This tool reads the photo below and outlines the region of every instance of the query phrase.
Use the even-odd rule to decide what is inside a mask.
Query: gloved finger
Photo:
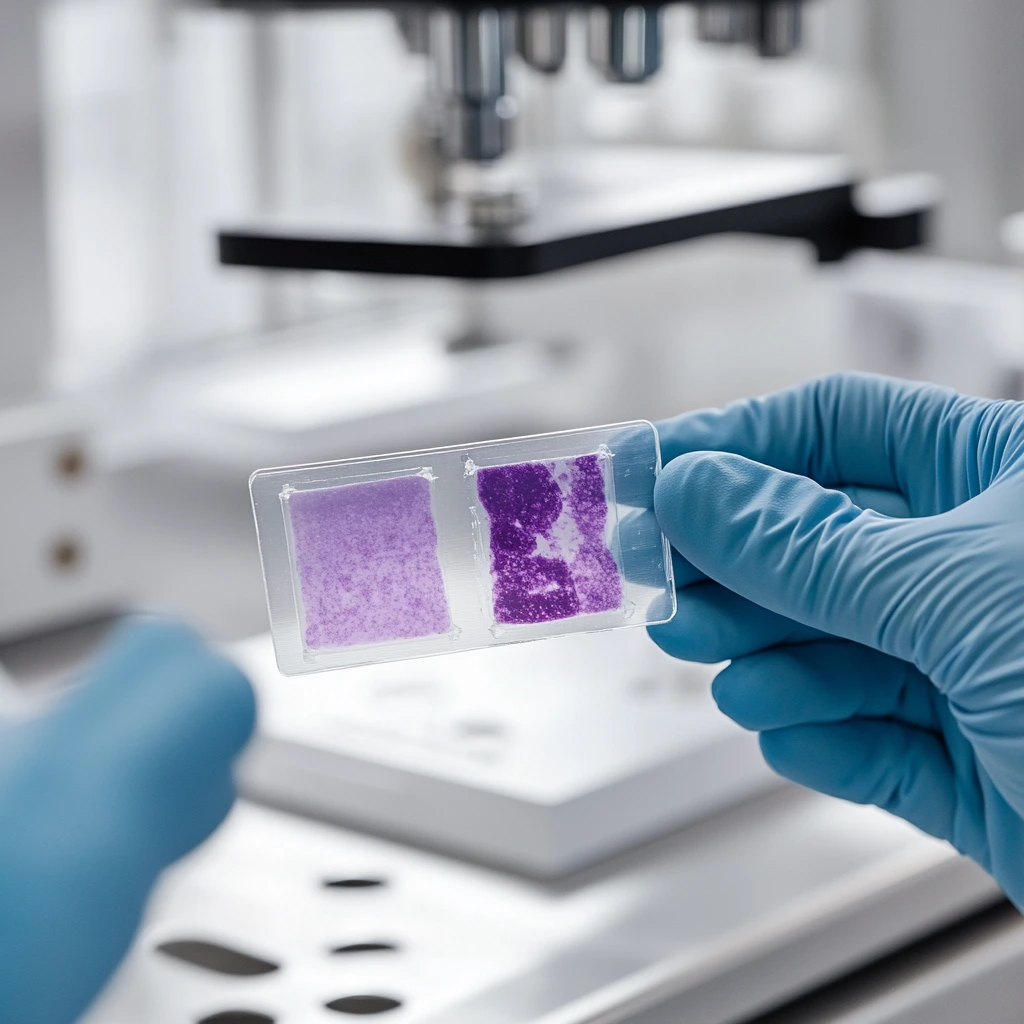
[[[707,575],[699,570],[672,547],[672,559],[675,582],[678,591],[698,583],[709,580]]]
[[[720,709],[740,725],[752,731],[774,730],[799,725],[838,722],[855,718],[888,718],[922,730],[939,733],[942,727],[936,704],[936,691],[930,681],[911,665],[855,643],[832,640],[780,647],[736,659],[717,675],[711,691]]]
[[[202,647],[203,641],[196,632],[184,624],[157,616],[139,614],[124,617],[115,625],[94,658],[82,667],[77,674],[76,682],[90,684],[74,689],[64,703],[64,707],[92,705],[103,702],[117,706],[121,700],[121,680],[137,671],[140,665],[149,661],[156,662],[176,657]],[[98,665],[104,666],[102,674],[95,671]]]
[[[863,509],[870,509],[894,518],[907,518],[909,514],[909,506],[902,496],[892,492],[869,488],[853,487],[845,487],[839,489],[849,496],[855,505]],[[677,588],[683,588],[708,579],[707,575],[696,568],[673,547],[671,552],[675,584]],[[654,512],[644,512],[635,513],[640,516],[652,516],[657,521]],[[660,531],[660,524],[656,527]]]
[[[666,558],[671,558],[671,549],[667,550],[664,536],[656,516],[652,509],[632,509],[618,514],[615,537],[611,547],[620,570],[626,580],[645,586],[664,586],[664,579]]]
[[[670,623],[649,627],[649,634],[658,646],[667,653],[679,659],[710,664],[744,656],[784,643],[798,643],[820,638],[823,634],[756,605],[716,583],[706,581],[678,590],[677,595],[677,611]]]
[[[937,735],[895,722],[870,719],[855,719],[840,723],[800,726],[761,733],[761,749],[770,767],[785,778],[823,793],[856,803],[875,805],[904,819],[930,835],[952,841],[956,819],[957,795],[953,766],[942,740]]]
[[[947,567],[964,553],[951,552],[939,520],[890,519],[858,508],[843,493],[824,489],[810,479],[776,470],[733,454],[693,453],[674,460],[662,473],[656,489],[656,514],[672,545],[701,572],[754,603],[807,626],[870,646],[908,661],[915,661],[915,638],[931,604],[942,601],[944,592],[930,577],[935,566]]]
[[[700,411],[658,424],[665,463],[694,451],[721,451],[734,453],[794,474],[808,476],[824,486],[857,485],[899,492],[907,497],[914,515],[932,515],[956,506],[974,494],[967,475],[945,472],[954,452],[962,448],[980,407],[993,403],[958,395],[949,389],[860,374],[830,376],[761,398],[738,402],[719,410]]]
[[[653,570],[660,571],[663,533],[652,506],[649,510],[632,510],[619,517],[617,547],[620,559],[620,569],[627,580],[638,583],[650,583]],[[696,581],[706,579],[705,575],[699,572],[672,548],[671,555],[674,582],[677,588],[687,586]]]
[[[210,652],[193,632],[171,623],[148,620],[123,626],[92,665],[81,674],[80,685],[47,714],[9,729],[0,746],[0,935],[0,1017],[5,1021],[76,1021],[124,955],[137,928],[149,890],[164,867],[206,837],[228,812],[234,797],[232,761],[253,727],[253,696],[237,668]]]
[[[846,494],[857,507],[866,510],[871,510],[892,518],[909,518],[912,514],[910,504],[904,496],[895,491],[878,488],[851,485],[835,488]]]
[[[251,687],[237,666],[210,650],[194,632],[174,622],[151,619],[125,623],[83,675],[82,683],[57,709],[47,727],[86,770],[110,779],[105,795],[114,816],[119,815],[146,835],[163,867],[206,837],[227,811],[221,779],[229,779],[232,763],[253,732],[256,708]]]
[[[861,509],[870,509],[893,518],[910,518],[911,512],[907,499],[896,491],[852,485],[837,488],[850,497],[851,501]],[[699,570],[673,548],[672,555],[674,578],[678,589],[709,578]],[[637,514],[647,515],[646,511]]]
[[[660,442],[656,428],[651,423],[625,425],[608,444],[612,454],[611,462],[614,497],[617,504],[644,509],[653,508],[653,493],[656,467],[660,460]]]

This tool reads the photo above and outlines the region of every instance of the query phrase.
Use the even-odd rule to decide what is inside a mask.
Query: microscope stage
[[[628,629],[389,665],[288,679],[277,673],[269,638],[257,638],[232,650],[255,683],[261,699],[261,734],[242,771],[242,789],[253,798],[537,876],[559,876],[714,813],[778,784],[760,757],[756,737],[742,732],[717,711],[708,692],[713,669],[673,661],[655,648],[643,630]]]
[[[322,209],[285,211],[222,230],[218,241],[222,264],[284,270],[335,271],[477,279],[504,279],[536,275],[713,234],[746,233],[807,239],[823,260],[837,259],[860,247],[904,249],[922,243],[925,210],[918,207],[869,218],[858,211],[855,201],[855,176],[847,160],[839,156],[740,152],[623,146],[560,150],[534,156],[529,172],[534,178],[534,205],[527,220],[509,227],[475,227],[424,200],[409,183],[383,189],[375,196],[348,197]]]

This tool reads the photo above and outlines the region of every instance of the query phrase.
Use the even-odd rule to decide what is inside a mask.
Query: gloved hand
[[[254,728],[254,701],[251,689],[237,668],[212,652],[191,632],[170,622],[142,621],[122,627],[74,690],[46,715],[0,731],[0,1021],[21,1024],[71,1024],[84,1010],[123,957],[137,927],[149,890],[163,869],[203,840],[222,821],[233,800],[231,764]]]
[[[678,554],[679,609],[671,624],[651,629],[658,644],[677,657],[712,663],[732,659],[713,685],[718,705],[741,725],[760,732],[763,755],[778,773],[824,793],[885,808],[954,846],[990,871],[1019,908],[1024,901],[1024,404],[973,399],[943,389],[860,375],[832,377],[761,399],[682,417],[659,426],[667,465],[656,489],[656,515]]]

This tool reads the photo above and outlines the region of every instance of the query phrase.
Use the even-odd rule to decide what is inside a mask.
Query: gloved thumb
[[[930,559],[929,549],[941,545],[941,537],[925,520],[898,520],[856,507],[844,493],[823,488],[809,478],[783,472],[729,453],[695,452],[680,456],[665,467],[656,486],[655,507],[660,525],[676,550],[707,576],[758,605],[814,628],[865,644],[907,660],[914,660],[912,596]]]
[[[134,619],[121,624],[94,662],[84,671],[81,683],[40,727],[67,763],[77,764],[79,785],[90,779],[89,797],[103,802],[93,813],[143,838],[159,869],[181,856],[207,836],[226,814],[232,797],[230,772],[233,762],[253,731],[255,708],[252,690],[237,666],[215,653],[191,630],[174,622],[154,619]]]

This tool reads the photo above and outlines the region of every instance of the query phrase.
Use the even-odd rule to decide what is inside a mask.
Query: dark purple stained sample
[[[576,525],[580,538],[580,543],[571,565],[572,573],[579,599],[581,613],[601,612],[620,607],[622,603],[622,582],[619,570],[605,541],[608,512],[604,473],[601,460],[596,454],[571,460],[571,488],[568,495],[569,515]]]
[[[478,493],[489,522],[494,621],[500,624],[524,624],[554,621],[582,614],[608,611],[622,606],[622,584],[619,571],[605,541],[608,511],[601,457],[592,455],[554,462],[527,463],[481,469],[477,474]]]
[[[287,501],[292,531],[294,554],[304,614],[306,646],[312,650],[401,640],[447,633],[451,623],[438,552],[437,533],[431,507],[430,481],[420,475],[330,488],[292,492]]]

